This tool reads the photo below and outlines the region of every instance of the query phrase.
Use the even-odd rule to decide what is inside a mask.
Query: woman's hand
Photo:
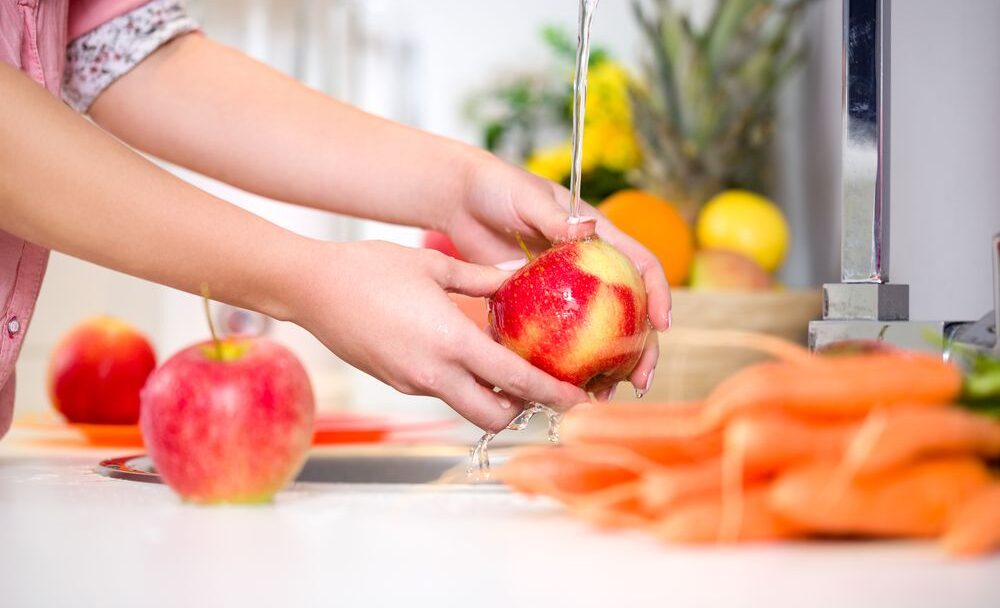
[[[514,237],[518,232],[532,248],[544,249],[551,242],[568,239],[574,227],[567,223],[570,194],[566,188],[533,175],[494,157],[485,155],[473,164],[468,176],[466,195],[444,220],[445,230],[462,253],[475,263],[496,264],[524,258]],[[583,216],[596,219],[596,230],[599,236],[615,246],[629,257],[643,277],[648,295],[648,314],[651,325],[658,331],[666,331],[670,325],[671,298],[669,288],[660,263],[651,252],[616,228],[590,205],[585,203],[580,206]],[[658,356],[657,334],[651,332],[642,357],[630,376],[631,383],[641,394],[649,390]]]
[[[306,262],[310,266],[301,273],[303,280],[293,296],[291,319],[306,328],[342,359],[404,393],[438,396],[471,422],[491,432],[503,429],[522,409],[525,401],[537,401],[558,409],[567,409],[588,399],[583,390],[549,376],[493,340],[457,309],[446,292],[477,296],[491,295],[509,274],[494,268],[459,262],[437,252],[371,241],[351,243],[316,243]]]

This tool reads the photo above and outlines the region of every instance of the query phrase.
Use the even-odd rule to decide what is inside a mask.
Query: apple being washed
[[[261,338],[210,341],[192,346],[174,355],[151,375],[142,393],[141,427],[146,447],[156,469],[166,483],[187,501],[202,503],[252,503],[269,501],[300,470],[311,442],[314,411],[314,398],[307,373],[294,354],[276,342]]]
[[[498,341],[550,375],[590,391],[599,391],[627,378],[639,360],[649,329],[647,321],[647,296],[641,276],[628,258],[614,247],[597,236],[555,245],[517,272],[503,284],[490,301],[490,323]]]
[[[49,395],[54,406],[69,422],[95,424],[134,424],[138,422],[140,411],[140,392],[147,378],[156,366],[155,354],[147,338],[124,321],[110,317],[97,317],[83,322],[68,333],[55,348],[50,359],[48,374]]]

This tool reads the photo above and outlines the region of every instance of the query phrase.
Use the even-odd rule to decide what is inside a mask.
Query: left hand
[[[469,260],[477,263],[498,264],[524,258],[516,241],[514,233],[519,233],[531,249],[545,249],[553,242],[569,238],[574,227],[567,223],[570,195],[567,189],[489,155],[474,165],[469,174],[466,193],[446,220],[445,230],[457,247]],[[590,205],[583,203],[580,210],[584,216],[596,218],[596,231],[599,236],[622,251],[635,265],[644,280],[648,297],[648,318],[653,328],[660,332],[670,328],[671,294],[662,268],[656,257],[639,243],[619,230]],[[647,341],[642,357],[629,378],[636,390],[643,392],[649,390],[658,356],[658,340],[654,331]],[[610,395],[606,392],[598,397],[606,398]]]

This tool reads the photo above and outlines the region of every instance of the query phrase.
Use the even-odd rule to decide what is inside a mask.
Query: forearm
[[[91,108],[91,116],[105,128],[131,144],[164,159],[270,198],[371,219],[425,227],[442,227],[450,210],[466,187],[469,171],[486,156],[474,148],[381,119],[339,102],[230,49],[198,35],[190,35],[166,45],[106,90]]]
[[[281,317],[288,317],[281,296],[307,240],[203,192],[153,165],[63,106],[34,83],[8,66],[0,63],[0,201],[0,228],[36,243],[126,273],[194,293],[207,285],[214,298]]]

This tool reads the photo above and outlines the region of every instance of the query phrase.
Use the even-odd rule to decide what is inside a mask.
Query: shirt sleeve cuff
[[[62,97],[69,106],[81,113],[86,113],[96,98],[110,85],[163,45],[181,35],[199,30],[198,24],[188,15],[183,0],[153,0],[131,11],[111,20],[72,41],[67,48],[67,58],[62,87]]]

